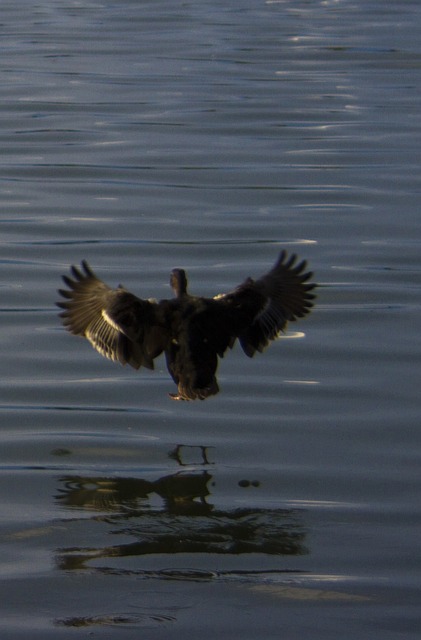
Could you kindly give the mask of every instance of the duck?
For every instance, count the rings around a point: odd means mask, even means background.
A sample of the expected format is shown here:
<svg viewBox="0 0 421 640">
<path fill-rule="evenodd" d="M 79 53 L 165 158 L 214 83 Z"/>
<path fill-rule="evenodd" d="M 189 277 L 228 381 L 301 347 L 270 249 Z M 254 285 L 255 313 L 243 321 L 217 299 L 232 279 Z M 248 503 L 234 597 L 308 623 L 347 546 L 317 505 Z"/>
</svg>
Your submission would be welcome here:
<svg viewBox="0 0 421 640">
<path fill-rule="evenodd" d="M 204 400 L 219 393 L 219 387 L 216 375 L 219 361 L 238 341 L 245 355 L 251 358 L 257 352 L 261 352 L 285 330 L 288 324 L 309 314 L 314 304 L 316 284 L 310 281 L 314 274 L 307 270 L 307 262 L 282 250 L 272 268 L 258 279 L 247 278 L 230 292 L 208 297 L 195 296 L 189 293 L 187 275 L 183 268 L 171 270 L 170 282 L 174 298 L 159 300 L 139 298 L 121 285 L 114 289 L 98 278 L 86 260 L 82 260 L 80 267 L 70 266 L 70 275 L 61 276 L 67 288 L 58 289 L 61 299 L 56 304 L 62 310 L 59 315 L 65 328 L 72 334 L 86 338 L 101 355 L 113 361 L 139 369 L 143 367 L 153 370 L 155 359 L 164 352 L 168 371 L 177 387 L 177 392 L 168 394 L 174 400 Z"/>
</svg>

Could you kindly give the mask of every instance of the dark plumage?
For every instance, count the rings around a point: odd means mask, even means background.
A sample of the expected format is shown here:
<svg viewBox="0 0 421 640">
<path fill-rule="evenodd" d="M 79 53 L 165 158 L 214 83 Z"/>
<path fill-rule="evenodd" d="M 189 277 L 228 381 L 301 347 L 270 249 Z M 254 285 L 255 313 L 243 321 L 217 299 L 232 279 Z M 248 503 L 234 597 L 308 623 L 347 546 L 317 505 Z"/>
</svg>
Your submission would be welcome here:
<svg viewBox="0 0 421 640">
<path fill-rule="evenodd" d="M 86 337 L 97 351 L 108 358 L 138 369 L 142 366 L 153 369 L 155 358 L 165 351 L 168 370 L 178 387 L 178 394 L 170 394 L 173 399 L 182 400 L 204 399 L 219 392 L 216 374 L 218 360 L 238 339 L 246 355 L 252 357 L 256 351 L 260 352 L 285 329 L 288 321 L 293 321 L 309 313 L 313 304 L 315 284 L 307 283 L 313 274 L 306 271 L 306 261 L 296 263 L 297 257 L 282 251 L 273 268 L 258 280 L 247 279 L 232 292 L 209 298 L 191 296 L 187 291 L 187 279 L 184 269 L 173 269 L 170 282 L 175 295 L 174 299 L 158 301 L 140 299 L 120 286 L 114 290 L 97 278 L 86 261 L 82 261 L 82 269 L 71 266 L 72 277 L 62 276 L 68 289 L 60 289 L 59 293 L 65 300 L 56 304 L 64 310 L 60 313 L 65 327 L 73 334 Z"/>
</svg>

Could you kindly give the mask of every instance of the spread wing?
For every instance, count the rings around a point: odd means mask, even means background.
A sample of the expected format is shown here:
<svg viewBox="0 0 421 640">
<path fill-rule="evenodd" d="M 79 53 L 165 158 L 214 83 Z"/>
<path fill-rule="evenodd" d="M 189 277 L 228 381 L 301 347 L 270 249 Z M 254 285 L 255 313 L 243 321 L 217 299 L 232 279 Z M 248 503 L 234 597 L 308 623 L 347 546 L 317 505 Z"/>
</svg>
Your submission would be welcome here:
<svg viewBox="0 0 421 640">
<path fill-rule="evenodd" d="M 233 339 L 238 338 L 246 355 L 252 357 L 256 351 L 260 352 L 286 328 L 288 322 L 297 320 L 310 312 L 312 307 L 315 296 L 312 292 L 316 285 L 308 282 L 313 274 L 306 271 L 306 262 L 302 261 L 296 264 L 297 258 L 294 254 L 289 257 L 283 250 L 273 268 L 266 274 L 256 281 L 249 278 L 231 293 L 216 296 L 215 300 L 226 309 L 229 309 L 229 319 Z"/>
<path fill-rule="evenodd" d="M 56 302 L 58 306 L 65 310 L 60 313 L 64 326 L 73 334 L 86 337 L 95 349 L 104 356 L 122 364 L 128 364 L 136 369 L 142 366 L 153 369 L 153 359 L 163 351 L 168 340 L 167 332 L 161 318 L 159 304 L 138 298 L 123 288 L 112 289 L 96 277 L 86 261 L 82 261 L 82 270 L 71 267 L 73 279 L 65 275 L 63 279 L 68 288 L 58 290 L 65 301 Z"/>
</svg>

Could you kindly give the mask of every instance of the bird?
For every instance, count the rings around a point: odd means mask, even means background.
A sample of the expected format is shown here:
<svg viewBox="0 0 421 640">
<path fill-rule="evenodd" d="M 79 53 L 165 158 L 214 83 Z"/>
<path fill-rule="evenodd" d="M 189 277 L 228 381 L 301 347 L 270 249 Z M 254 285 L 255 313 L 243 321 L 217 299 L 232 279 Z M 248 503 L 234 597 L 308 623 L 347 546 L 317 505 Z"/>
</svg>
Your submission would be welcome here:
<svg viewBox="0 0 421 640">
<path fill-rule="evenodd" d="M 188 284 L 185 270 L 180 268 L 173 269 L 170 276 L 170 284 L 174 294 L 174 298 L 159 300 L 139 298 L 120 285 L 116 288 L 111 288 L 97 277 L 86 260 L 82 260 L 81 267 L 70 266 L 70 275 L 61 276 L 67 288 L 57 290 L 62 297 L 56 304 L 62 310 L 59 315 L 65 328 L 74 335 L 85 337 L 100 354 L 112 360 L 137 369 L 143 367 L 154 369 L 154 359 L 164 352 L 168 371 L 177 386 L 177 392 L 167 394 L 174 400 L 203 400 L 218 393 L 219 387 L 216 375 L 219 360 L 238 341 L 247 357 L 253 357 L 256 352 L 261 352 L 286 329 L 288 323 L 304 317 L 311 311 L 314 304 L 316 283 L 309 282 L 314 273 L 307 270 L 307 263 L 282 249 L 272 269 L 256 280 L 249 277 L 230 292 L 208 297 L 189 295 L 187 288 Z"/>
</svg>

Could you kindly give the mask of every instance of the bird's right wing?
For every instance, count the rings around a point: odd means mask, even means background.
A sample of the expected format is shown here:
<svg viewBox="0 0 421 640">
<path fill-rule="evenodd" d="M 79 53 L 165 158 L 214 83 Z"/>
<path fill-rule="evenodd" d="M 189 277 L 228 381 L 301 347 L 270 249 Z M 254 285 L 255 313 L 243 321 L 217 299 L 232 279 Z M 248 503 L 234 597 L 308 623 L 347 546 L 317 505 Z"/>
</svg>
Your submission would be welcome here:
<svg viewBox="0 0 421 640">
<path fill-rule="evenodd" d="M 230 311 L 230 320 L 232 335 L 238 338 L 245 353 L 251 357 L 256 351 L 260 352 L 286 328 L 288 322 L 296 320 L 308 314 L 311 310 L 315 296 L 312 291 L 317 285 L 308 282 L 313 274 L 306 271 L 306 262 L 302 261 L 296 264 L 297 258 L 294 254 L 288 257 L 286 251 L 282 251 L 277 261 L 271 270 L 256 281 L 249 278 L 230 293 L 217 296 L 215 300 Z"/>
<path fill-rule="evenodd" d="M 60 314 L 65 328 L 74 334 L 86 337 L 95 349 L 102 355 L 121 364 L 128 364 L 136 369 L 142 366 L 153 369 L 153 361 L 164 349 L 168 339 L 166 329 L 160 317 L 160 308 L 157 303 L 141 299 L 122 288 L 113 289 L 97 278 L 86 261 L 82 261 L 82 269 L 71 266 L 72 279 L 66 274 L 63 279 L 68 288 L 58 290 L 64 300 L 55 304 L 64 310 Z"/>
</svg>

